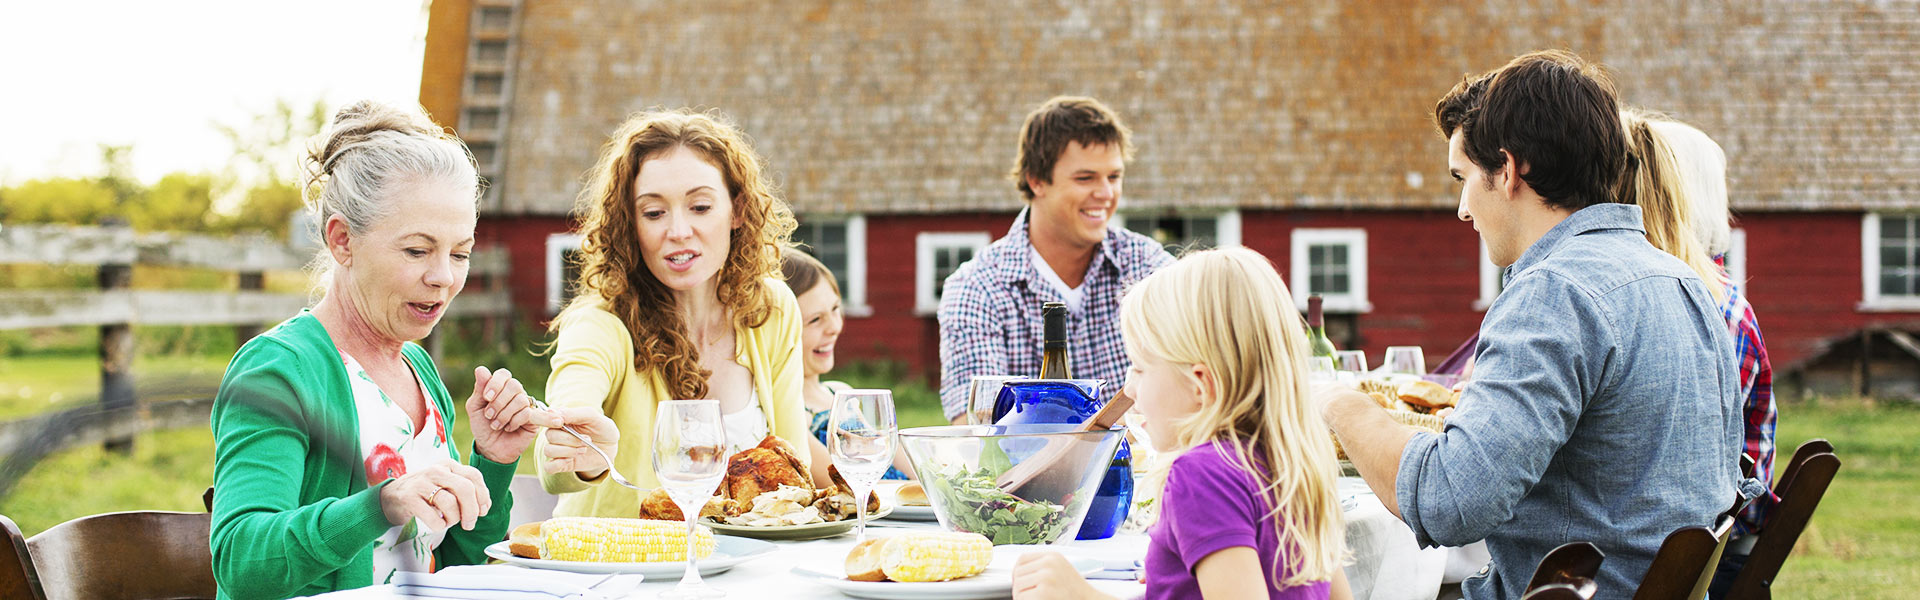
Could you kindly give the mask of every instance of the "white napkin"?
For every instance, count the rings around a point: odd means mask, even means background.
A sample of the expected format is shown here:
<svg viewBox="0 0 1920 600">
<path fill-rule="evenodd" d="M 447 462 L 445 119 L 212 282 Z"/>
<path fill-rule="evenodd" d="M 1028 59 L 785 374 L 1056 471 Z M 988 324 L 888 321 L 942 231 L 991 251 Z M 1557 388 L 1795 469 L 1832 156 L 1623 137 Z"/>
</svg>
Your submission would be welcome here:
<svg viewBox="0 0 1920 600">
<path fill-rule="evenodd" d="M 455 598 L 475 600 L 599 600 L 623 597 L 631 593 L 644 579 L 640 574 L 611 575 L 574 573 L 540 569 L 532 569 L 509 565 L 472 565 L 446 568 L 434 574 L 398 573 L 392 581 L 398 592 L 407 596 L 437 598 Z"/>
</svg>

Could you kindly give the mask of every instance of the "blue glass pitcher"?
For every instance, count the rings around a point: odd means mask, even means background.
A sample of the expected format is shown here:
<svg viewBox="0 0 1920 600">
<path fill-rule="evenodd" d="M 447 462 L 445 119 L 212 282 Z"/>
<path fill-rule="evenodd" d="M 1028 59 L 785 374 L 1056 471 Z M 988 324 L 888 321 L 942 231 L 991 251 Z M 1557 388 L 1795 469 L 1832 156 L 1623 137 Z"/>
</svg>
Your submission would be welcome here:
<svg viewBox="0 0 1920 600">
<path fill-rule="evenodd" d="M 995 403 L 992 416 L 997 425 L 1056 423 L 1079 424 L 1092 417 L 1105 404 L 1100 392 L 1105 381 L 1094 379 L 1050 380 L 1024 379 L 1006 382 Z M 1130 451 L 1126 442 L 1122 440 L 1089 508 L 1075 539 L 1083 540 L 1104 539 L 1112 536 L 1128 516 L 1133 488 Z"/>
</svg>

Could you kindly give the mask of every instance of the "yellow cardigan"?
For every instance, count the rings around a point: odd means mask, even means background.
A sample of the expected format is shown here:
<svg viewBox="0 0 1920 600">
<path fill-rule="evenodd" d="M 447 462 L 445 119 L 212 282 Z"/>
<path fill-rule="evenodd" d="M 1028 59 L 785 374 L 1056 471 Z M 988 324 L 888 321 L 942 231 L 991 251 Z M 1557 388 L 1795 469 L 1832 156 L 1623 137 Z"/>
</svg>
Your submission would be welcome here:
<svg viewBox="0 0 1920 600">
<path fill-rule="evenodd" d="M 598 406 L 621 430 L 617 453 L 613 458 L 617 470 L 635 484 L 650 487 L 659 485 L 651 463 L 652 422 L 658 402 L 671 399 L 657 369 L 641 372 L 634 367 L 635 352 L 629 331 L 618 317 L 600 307 L 577 307 L 562 315 L 544 397 L 555 406 Z M 783 281 L 768 279 L 764 287 L 772 297 L 772 313 L 761 327 L 736 330 L 737 361 L 751 373 L 759 406 L 770 419 L 769 431 L 799 448 L 807 442 L 809 418 L 802 397 L 803 368 L 800 344 L 801 322 L 795 297 Z M 637 517 L 640 495 L 605 478 L 585 482 L 574 472 L 550 473 L 540 469 L 543 488 L 560 496 L 554 516 Z M 544 463 L 546 444 L 544 434 L 535 449 L 539 465 Z"/>
</svg>

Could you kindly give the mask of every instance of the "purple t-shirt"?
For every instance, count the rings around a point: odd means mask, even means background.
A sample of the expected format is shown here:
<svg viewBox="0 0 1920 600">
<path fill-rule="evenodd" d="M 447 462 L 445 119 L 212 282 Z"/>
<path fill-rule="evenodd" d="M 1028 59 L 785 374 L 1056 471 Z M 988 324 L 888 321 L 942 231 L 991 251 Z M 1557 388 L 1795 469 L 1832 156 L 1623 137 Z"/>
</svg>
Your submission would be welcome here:
<svg viewBox="0 0 1920 600">
<path fill-rule="evenodd" d="M 1210 442 L 1189 450 L 1174 461 L 1160 500 L 1162 504 L 1159 520 L 1152 528 L 1145 563 L 1147 600 L 1201 598 L 1201 592 L 1194 570 L 1202 559 L 1220 550 L 1243 546 L 1256 549 L 1270 598 L 1296 600 L 1329 598 L 1330 583 L 1325 581 L 1282 589 L 1274 588 L 1275 579 L 1284 579 L 1291 570 L 1277 578 L 1272 571 L 1279 546 L 1275 520 L 1267 515 L 1269 507 L 1254 478 L 1235 467 L 1226 447 Z"/>
</svg>

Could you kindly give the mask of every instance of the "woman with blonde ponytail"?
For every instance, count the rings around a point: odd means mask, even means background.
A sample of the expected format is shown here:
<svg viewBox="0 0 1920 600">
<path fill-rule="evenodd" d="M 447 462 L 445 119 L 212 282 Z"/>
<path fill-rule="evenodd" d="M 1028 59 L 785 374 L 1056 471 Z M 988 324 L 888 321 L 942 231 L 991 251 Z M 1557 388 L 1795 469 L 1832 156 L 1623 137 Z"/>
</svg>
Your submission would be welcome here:
<svg viewBox="0 0 1920 600">
<path fill-rule="evenodd" d="M 1663 114 L 1631 107 L 1621 111 L 1622 124 L 1626 128 L 1629 158 L 1625 180 L 1621 193 L 1621 203 L 1640 205 L 1648 240 L 1655 247 L 1682 260 L 1699 276 L 1716 301 L 1726 302 L 1728 280 L 1697 235 L 1695 203 L 1706 202 L 1705 183 L 1692 181 L 1702 178 L 1685 177 L 1682 163 L 1668 137 L 1659 133 L 1663 125 L 1678 124 Z M 1725 189 L 1723 183 L 1719 188 L 1721 203 L 1724 207 Z"/>
<path fill-rule="evenodd" d="M 1348 598 L 1344 573 L 1344 520 L 1335 495 L 1337 465 L 1332 440 L 1308 394 L 1305 331 L 1286 287 L 1268 259 L 1250 250 L 1238 247 L 1192 253 L 1141 281 L 1123 299 L 1120 321 L 1132 366 L 1126 385 L 1156 450 L 1178 455 L 1167 462 L 1160 520 L 1153 526 L 1146 564 L 1147 598 Z M 1016 599 L 1099 597 L 1057 553 L 1025 554 L 1014 571 Z"/>
</svg>

